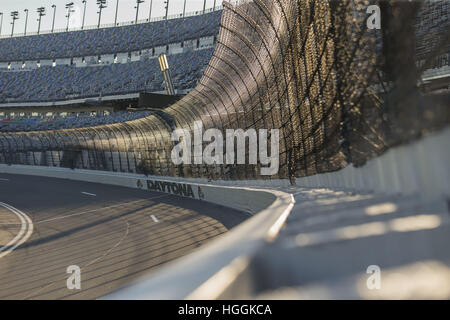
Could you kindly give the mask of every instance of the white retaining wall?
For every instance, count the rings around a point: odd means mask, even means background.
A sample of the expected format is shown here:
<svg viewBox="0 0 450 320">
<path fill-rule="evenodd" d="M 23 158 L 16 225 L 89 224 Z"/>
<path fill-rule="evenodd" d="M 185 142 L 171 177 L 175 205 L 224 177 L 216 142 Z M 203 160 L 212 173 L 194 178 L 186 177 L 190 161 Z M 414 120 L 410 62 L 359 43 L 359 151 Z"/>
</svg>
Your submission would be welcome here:
<svg viewBox="0 0 450 320">
<path fill-rule="evenodd" d="M 450 127 L 435 133 L 431 134 L 417 141 L 390 149 L 384 154 L 367 162 L 364 166 L 357 168 L 351 165 L 339 171 L 315 175 L 296 179 L 296 185 L 300 187 L 322 188 L 345 189 L 351 191 L 409 195 L 415 195 L 428 198 L 433 197 L 450 196 Z M 107 172 L 74 169 L 54 168 L 15 165 L 11 166 L 0 164 L 0 172 L 6 172 L 22 174 L 38 175 L 96 182 L 118 184 L 128 181 L 126 186 L 134 186 L 135 180 L 146 178 L 142 175 L 130 174 L 118 174 Z M 217 181 L 211 182 L 206 179 L 195 178 L 185 179 L 171 177 L 149 176 L 149 178 L 167 181 L 184 182 L 222 186 L 241 186 L 271 188 L 289 187 L 291 183 L 286 179 L 235 181 Z M 126 153 L 122 157 L 126 162 Z"/>
<path fill-rule="evenodd" d="M 297 179 L 297 185 L 305 187 L 340 188 L 362 192 L 366 192 L 409 195 L 415 195 L 426 198 L 450 197 L 450 127 L 439 132 L 431 134 L 417 141 L 390 149 L 384 154 L 367 162 L 363 167 L 356 168 L 349 166 L 339 171 Z"/>
</svg>

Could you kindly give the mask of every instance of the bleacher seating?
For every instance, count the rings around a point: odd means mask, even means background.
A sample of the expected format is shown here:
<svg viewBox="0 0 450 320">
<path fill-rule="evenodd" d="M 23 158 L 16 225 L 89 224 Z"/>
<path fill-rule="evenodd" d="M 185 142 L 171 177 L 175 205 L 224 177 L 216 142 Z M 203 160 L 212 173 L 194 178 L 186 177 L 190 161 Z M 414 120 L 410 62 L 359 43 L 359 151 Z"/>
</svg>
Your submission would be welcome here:
<svg viewBox="0 0 450 320">
<path fill-rule="evenodd" d="M 63 100 L 74 97 L 82 98 L 141 92 L 145 90 L 153 92 L 165 90 L 157 58 L 152 58 L 123 64 L 119 63 L 115 64 L 83 67 L 79 67 L 63 65 L 53 67 L 47 66 L 32 70 L 14 71 L 8 71 L 0 72 L 0 103 L 11 102 L 39 102 Z M 179 90 L 184 90 L 195 86 L 212 55 L 213 49 L 209 48 L 195 51 L 188 51 L 184 53 L 168 56 L 175 88 Z"/>
<path fill-rule="evenodd" d="M 121 52 L 127 52 L 151 48 L 190 39 L 194 39 L 217 34 L 219 29 L 221 10 L 201 15 L 188 17 L 184 19 L 180 18 L 127 26 L 80 31 L 67 32 L 0 39 L 0 62 L 20 61 L 46 59 L 66 58 L 88 56 L 93 56 L 101 54 L 111 54 Z"/>
<path fill-rule="evenodd" d="M 92 98 L 143 92 L 142 91 L 156 92 L 166 90 L 156 55 L 151 57 L 148 51 L 140 55 L 138 62 L 134 59 L 93 63 L 90 58 L 85 64 L 56 63 L 52 66 L 47 63 L 22 69 L 0 70 L 0 103 L 23 103 L 65 101 L 71 99 Z M 0 63 L 32 61 L 35 65 L 38 61 L 51 61 L 55 59 L 69 59 L 140 51 L 186 40 L 193 40 L 217 35 L 219 29 L 221 10 L 202 15 L 141 24 L 117 27 L 0 39 Z M 82 113 L 78 115 L 53 115 L 49 117 L 41 114 L 7 115 L 0 116 L 0 132 L 39 131 L 96 126 L 133 120 L 151 115 L 152 111 L 138 111 L 134 112 L 116 112 L 106 115 L 93 115 L 89 113 Z M 195 87 L 211 57 L 214 49 L 210 47 L 201 47 L 197 48 L 188 46 L 182 53 L 168 55 L 168 60 L 175 89 L 179 92 Z"/>
<path fill-rule="evenodd" d="M 132 112 L 114 112 L 107 115 L 97 115 L 93 116 L 89 115 L 73 116 L 63 117 L 56 115 L 49 117 L 41 117 L 43 118 L 35 117 L 25 118 L 25 117 L 14 119 L 2 119 L 0 116 L 0 132 L 36 131 L 73 128 L 90 127 L 99 125 L 116 123 L 133 120 L 149 116 L 154 112 L 151 111 L 136 111 Z"/>
</svg>

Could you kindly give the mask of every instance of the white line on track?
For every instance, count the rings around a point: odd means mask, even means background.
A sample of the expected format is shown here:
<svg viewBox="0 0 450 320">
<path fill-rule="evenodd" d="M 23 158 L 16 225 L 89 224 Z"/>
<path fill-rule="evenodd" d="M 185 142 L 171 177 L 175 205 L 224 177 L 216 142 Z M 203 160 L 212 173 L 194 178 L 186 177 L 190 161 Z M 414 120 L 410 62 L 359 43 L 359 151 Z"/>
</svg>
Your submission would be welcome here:
<svg viewBox="0 0 450 320">
<path fill-rule="evenodd" d="M 21 222 L 21 228 L 18 234 L 6 245 L 0 248 L 0 258 L 1 258 L 12 252 L 16 248 L 22 244 L 29 239 L 33 231 L 33 225 L 32 221 L 26 214 L 19 210 L 5 203 L 1 202 L 0 201 L 0 205 L 9 210 L 18 216 Z"/>
<path fill-rule="evenodd" d="M 166 195 L 157 196 L 150 198 L 143 199 L 129 202 L 120 203 L 118 204 L 100 208 L 72 214 L 66 215 L 48 219 L 40 220 L 34 224 L 38 224 L 66 218 L 70 217 L 77 216 L 102 210 L 109 209 L 125 205 L 134 204 L 132 203 L 137 203 L 149 200 L 152 200 L 169 196 L 169 194 L 164 194 Z"/>
<path fill-rule="evenodd" d="M 153 215 L 151 215 L 152 220 L 156 223 L 160 221 Z"/>
<path fill-rule="evenodd" d="M 81 192 L 82 194 L 90 196 L 96 196 L 96 194 L 85 192 Z"/>
<path fill-rule="evenodd" d="M 10 179 L 2 178 L 0 178 L 0 181 L 10 181 Z"/>
</svg>

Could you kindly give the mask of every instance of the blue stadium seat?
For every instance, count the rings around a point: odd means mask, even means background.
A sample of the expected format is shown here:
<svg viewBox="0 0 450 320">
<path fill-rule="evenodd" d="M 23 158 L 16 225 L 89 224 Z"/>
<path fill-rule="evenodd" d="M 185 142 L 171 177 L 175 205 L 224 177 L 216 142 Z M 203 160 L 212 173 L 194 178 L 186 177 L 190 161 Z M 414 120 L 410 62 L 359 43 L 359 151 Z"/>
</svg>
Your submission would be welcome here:
<svg viewBox="0 0 450 320">
<path fill-rule="evenodd" d="M 64 58 L 99 55 L 133 51 L 165 45 L 167 43 L 174 43 L 217 34 L 220 24 L 221 10 L 202 15 L 189 17 L 183 19 L 181 18 L 135 25 L 91 30 L 69 32 L 0 39 L 0 62 Z"/>
</svg>

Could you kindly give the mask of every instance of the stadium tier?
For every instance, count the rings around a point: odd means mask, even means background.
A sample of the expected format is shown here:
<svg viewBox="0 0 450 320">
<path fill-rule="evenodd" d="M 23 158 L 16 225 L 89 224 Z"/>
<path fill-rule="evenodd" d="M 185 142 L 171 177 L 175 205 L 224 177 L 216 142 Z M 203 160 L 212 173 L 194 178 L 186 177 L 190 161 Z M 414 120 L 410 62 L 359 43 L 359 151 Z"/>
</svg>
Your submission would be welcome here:
<svg viewBox="0 0 450 320">
<path fill-rule="evenodd" d="M 52 130 L 68 128 L 74 128 L 89 127 L 108 124 L 119 123 L 139 119 L 153 114 L 153 111 L 144 111 L 124 112 L 118 111 L 120 112 L 115 112 L 105 115 L 84 115 L 62 117 L 54 114 L 52 117 L 43 117 L 39 118 L 35 117 L 14 119 L 2 119 L 0 116 L 0 131 L 6 132 L 25 131 L 35 131 Z"/>
<path fill-rule="evenodd" d="M 134 93 L 145 91 L 155 92 L 164 90 L 163 79 L 159 66 L 157 57 L 143 59 L 134 62 L 80 67 L 66 65 L 44 66 L 36 69 L 11 72 L 0 72 L 0 103 L 11 102 L 38 102 L 64 100 L 70 98 L 81 98 Z M 196 50 L 168 56 L 175 88 L 179 90 L 186 90 L 195 86 L 212 55 L 213 49 Z"/>
<path fill-rule="evenodd" d="M 93 56 L 101 54 L 111 54 L 119 52 L 127 52 L 163 46 L 169 43 L 181 42 L 185 40 L 217 35 L 220 23 L 221 10 L 202 15 L 189 17 L 184 19 L 180 18 L 127 26 L 80 31 L 38 35 L 22 37 L 5 38 L 0 40 L 0 62 L 20 61 L 46 59 L 67 58 L 85 56 Z"/>
</svg>

